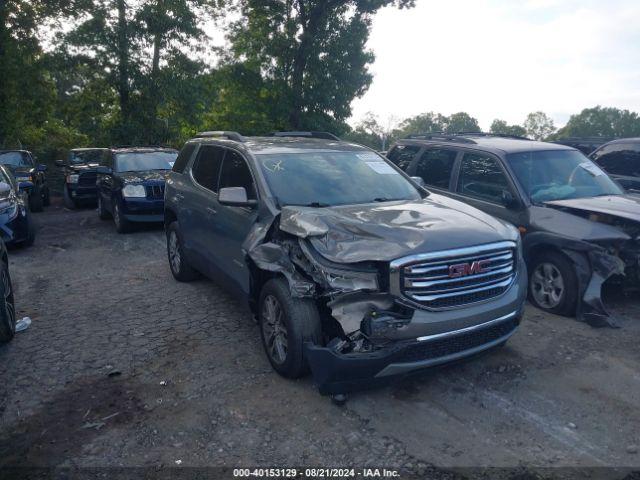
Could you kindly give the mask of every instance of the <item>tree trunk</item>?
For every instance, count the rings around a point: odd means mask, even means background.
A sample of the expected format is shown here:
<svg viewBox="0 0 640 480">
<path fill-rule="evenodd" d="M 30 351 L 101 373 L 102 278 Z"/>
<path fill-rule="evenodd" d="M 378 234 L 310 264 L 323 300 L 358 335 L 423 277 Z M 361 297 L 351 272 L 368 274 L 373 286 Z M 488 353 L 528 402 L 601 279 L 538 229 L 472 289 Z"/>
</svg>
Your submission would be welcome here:
<svg viewBox="0 0 640 480">
<path fill-rule="evenodd" d="M 129 43 L 126 13 L 126 5 L 125 0 L 117 0 L 118 18 L 118 75 L 118 88 L 120 107 L 123 119 L 123 123 L 127 124 L 130 118 L 130 107 L 129 68 Z"/>
</svg>

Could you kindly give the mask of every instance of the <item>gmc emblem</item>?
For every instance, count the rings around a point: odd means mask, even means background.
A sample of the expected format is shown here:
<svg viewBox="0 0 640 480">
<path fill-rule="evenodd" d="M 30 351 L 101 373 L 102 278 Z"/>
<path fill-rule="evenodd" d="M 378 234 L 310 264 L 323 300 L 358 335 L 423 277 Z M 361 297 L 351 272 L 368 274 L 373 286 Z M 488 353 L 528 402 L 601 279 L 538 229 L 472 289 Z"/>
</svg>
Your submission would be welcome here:
<svg viewBox="0 0 640 480">
<path fill-rule="evenodd" d="M 475 261 L 471 263 L 467 263 L 452 265 L 449 268 L 449 278 L 458 278 L 470 275 L 478 274 L 484 272 L 488 263 L 490 263 L 490 260 L 481 260 L 479 261 Z"/>
</svg>

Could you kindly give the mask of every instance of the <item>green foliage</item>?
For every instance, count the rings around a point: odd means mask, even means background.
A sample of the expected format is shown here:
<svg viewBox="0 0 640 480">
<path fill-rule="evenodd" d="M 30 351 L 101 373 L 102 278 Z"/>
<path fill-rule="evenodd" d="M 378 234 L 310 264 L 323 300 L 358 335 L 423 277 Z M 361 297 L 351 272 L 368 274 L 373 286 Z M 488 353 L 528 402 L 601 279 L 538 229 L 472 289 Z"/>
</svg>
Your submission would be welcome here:
<svg viewBox="0 0 640 480">
<path fill-rule="evenodd" d="M 584 109 L 578 114 L 571 116 L 566 126 L 559 130 L 556 136 L 558 138 L 575 136 L 582 137 L 594 136 L 613 137 L 619 137 L 619 138 L 640 136 L 640 117 L 637 113 L 626 110 L 596 106 L 596 107 Z"/>
<path fill-rule="evenodd" d="M 402 122 L 398 130 L 394 131 L 394 138 L 401 138 L 410 134 L 425 133 L 436 133 L 441 132 L 448 133 L 471 132 L 481 132 L 477 119 L 464 112 L 459 112 L 447 117 L 441 114 L 433 112 L 428 112 L 407 119 Z"/>
<path fill-rule="evenodd" d="M 529 138 L 541 141 L 546 139 L 552 135 L 556 130 L 552 119 L 543 112 L 539 111 L 537 112 L 529 113 L 523 125 Z"/>
<path fill-rule="evenodd" d="M 495 119 L 492 123 L 490 128 L 490 132 L 494 134 L 514 136 L 524 137 L 528 134 L 525 128 L 519 125 L 508 125 L 507 122 L 499 119 Z"/>
</svg>

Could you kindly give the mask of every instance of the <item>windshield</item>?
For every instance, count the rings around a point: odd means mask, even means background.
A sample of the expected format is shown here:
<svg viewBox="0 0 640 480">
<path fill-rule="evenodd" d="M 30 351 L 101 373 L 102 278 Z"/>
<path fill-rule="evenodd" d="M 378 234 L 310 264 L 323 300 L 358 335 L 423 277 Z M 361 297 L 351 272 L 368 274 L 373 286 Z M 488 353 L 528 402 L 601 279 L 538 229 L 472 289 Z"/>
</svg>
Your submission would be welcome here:
<svg viewBox="0 0 640 480">
<path fill-rule="evenodd" d="M 88 150 L 86 151 L 72 151 L 69 156 L 71 164 L 77 165 L 91 163 L 100 163 L 102 159 L 104 150 Z"/>
<path fill-rule="evenodd" d="M 143 171 L 154 170 L 171 170 L 179 152 L 156 151 L 154 152 L 133 152 L 116 154 L 116 163 L 117 167 L 116 171 L 121 172 Z"/>
<path fill-rule="evenodd" d="M 596 165 L 579 151 L 543 151 L 516 153 L 507 155 L 507 159 L 518 180 L 529 196 L 532 202 L 537 203 L 548 201 L 623 194 L 622 190 Z"/>
<path fill-rule="evenodd" d="M 8 165 L 16 167 L 29 167 L 33 166 L 30 157 L 26 153 L 22 152 L 0 152 L 0 164 Z"/>
<path fill-rule="evenodd" d="M 420 194 L 408 180 L 374 152 L 325 152 L 282 154 L 261 154 L 256 156 L 270 188 L 281 206 L 290 205 L 305 205 L 321 207 L 339 205 L 370 203 L 376 201 L 407 200 L 416 200 L 421 198 Z"/>
</svg>

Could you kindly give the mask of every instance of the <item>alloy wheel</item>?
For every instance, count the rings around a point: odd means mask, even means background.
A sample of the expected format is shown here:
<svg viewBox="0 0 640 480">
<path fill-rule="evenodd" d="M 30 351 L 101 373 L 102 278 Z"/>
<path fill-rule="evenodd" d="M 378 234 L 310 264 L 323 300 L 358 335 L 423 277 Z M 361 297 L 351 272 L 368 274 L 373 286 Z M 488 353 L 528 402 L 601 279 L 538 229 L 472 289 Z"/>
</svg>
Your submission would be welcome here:
<svg viewBox="0 0 640 480">
<path fill-rule="evenodd" d="M 11 331 L 15 333 L 16 318 L 15 307 L 13 297 L 12 286 L 7 266 L 3 266 L 1 272 L 1 279 L 4 289 L 4 294 L 5 306 L 7 313 L 7 320 L 9 323 L 9 327 Z"/>
<path fill-rule="evenodd" d="M 542 262 L 536 267 L 531 278 L 531 291 L 534 298 L 539 305 L 544 308 L 551 309 L 557 307 L 562 301 L 565 290 L 564 280 L 558 268 L 552 263 Z"/>
<path fill-rule="evenodd" d="M 272 295 L 267 295 L 264 300 L 262 311 L 262 327 L 264 339 L 268 354 L 272 360 L 279 365 L 284 363 L 287 358 L 288 343 L 286 326 L 284 322 L 284 312 L 280 303 L 276 297 Z"/>
</svg>

